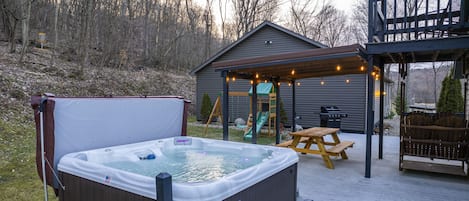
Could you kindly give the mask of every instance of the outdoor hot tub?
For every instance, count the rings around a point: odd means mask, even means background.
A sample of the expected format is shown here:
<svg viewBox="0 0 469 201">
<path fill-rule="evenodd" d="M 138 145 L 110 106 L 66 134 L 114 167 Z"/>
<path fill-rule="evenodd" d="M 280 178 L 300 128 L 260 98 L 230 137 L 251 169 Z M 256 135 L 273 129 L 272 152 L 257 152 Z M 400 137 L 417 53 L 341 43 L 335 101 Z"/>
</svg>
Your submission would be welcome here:
<svg viewBox="0 0 469 201">
<path fill-rule="evenodd" d="M 173 200 L 178 201 L 185 200 L 189 201 L 254 200 L 277 200 L 282 201 L 295 200 L 296 180 L 296 164 L 298 160 L 297 154 L 289 149 L 216 140 L 188 137 L 175 137 L 132 144 L 110 147 L 67 154 L 59 161 L 58 168 L 62 179 L 76 189 L 67 189 L 59 196 L 64 200 L 115 200 L 111 198 L 107 199 L 104 197 L 112 195 L 130 196 L 128 200 L 133 200 L 133 196 L 149 198 L 155 200 L 157 196 L 155 178 L 160 172 L 166 172 L 172 175 L 172 184 Z"/>
<path fill-rule="evenodd" d="M 37 137 L 36 161 L 38 173 L 44 183 L 54 188 L 56 194 L 61 201 L 144 201 L 151 200 L 166 201 L 170 200 L 179 201 L 187 200 L 208 201 L 232 200 L 239 201 L 294 201 L 296 192 L 297 170 L 298 157 L 291 149 L 190 137 L 186 137 L 187 111 L 190 102 L 181 97 L 90 97 L 56 97 L 50 94 L 43 96 L 32 96 L 31 103 L 35 113 Z"/>
</svg>

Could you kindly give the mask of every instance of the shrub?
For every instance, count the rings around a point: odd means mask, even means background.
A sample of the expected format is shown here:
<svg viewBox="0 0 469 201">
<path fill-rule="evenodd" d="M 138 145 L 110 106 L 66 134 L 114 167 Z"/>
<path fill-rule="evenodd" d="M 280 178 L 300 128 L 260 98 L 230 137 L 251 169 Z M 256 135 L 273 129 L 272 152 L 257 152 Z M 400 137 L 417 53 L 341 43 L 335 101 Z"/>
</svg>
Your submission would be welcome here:
<svg viewBox="0 0 469 201">
<path fill-rule="evenodd" d="M 394 104 L 396 113 L 397 115 L 401 115 L 401 96 L 399 92 L 398 92 L 393 104 Z M 405 113 L 407 110 L 407 106 L 406 99 L 404 99 L 403 102 L 403 112 Z"/>
<path fill-rule="evenodd" d="M 451 73 L 445 77 L 443 81 L 442 82 L 442 86 L 439 99 L 437 105 L 437 111 L 440 112 L 463 112 L 464 104 L 464 99 L 462 95 L 460 81 L 457 79 L 453 79 L 453 71 L 451 71 Z"/>
<path fill-rule="evenodd" d="M 279 102 L 280 108 L 280 122 L 284 124 L 285 125 L 287 123 L 288 119 L 286 111 L 285 111 L 283 102 L 280 98 L 280 104 Z"/>
<path fill-rule="evenodd" d="M 211 100 L 208 94 L 206 93 L 204 93 L 202 100 L 201 108 L 200 113 L 201 111 L 201 117 L 203 122 L 207 122 L 208 119 L 211 113 L 212 109 L 212 105 Z"/>
</svg>

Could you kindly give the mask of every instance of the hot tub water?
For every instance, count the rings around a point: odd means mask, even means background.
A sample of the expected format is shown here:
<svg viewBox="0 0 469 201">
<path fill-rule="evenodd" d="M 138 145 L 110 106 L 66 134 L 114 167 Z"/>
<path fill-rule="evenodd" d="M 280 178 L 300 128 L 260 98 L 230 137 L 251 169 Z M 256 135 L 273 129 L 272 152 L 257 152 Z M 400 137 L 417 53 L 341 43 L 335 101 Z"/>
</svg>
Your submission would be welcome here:
<svg viewBox="0 0 469 201">
<path fill-rule="evenodd" d="M 266 153 L 259 155 L 251 156 L 247 155 L 245 156 L 229 150 L 210 150 L 196 149 L 182 150 L 182 149 L 168 155 L 163 155 L 157 156 L 153 159 L 148 159 L 132 161 L 116 161 L 104 163 L 103 164 L 110 167 L 138 174 L 145 176 L 154 177 L 162 172 L 166 172 L 172 175 L 174 181 L 188 183 L 213 181 L 240 170 L 242 170 L 258 164 L 264 160 L 268 160 L 271 156 L 271 153 Z"/>
</svg>

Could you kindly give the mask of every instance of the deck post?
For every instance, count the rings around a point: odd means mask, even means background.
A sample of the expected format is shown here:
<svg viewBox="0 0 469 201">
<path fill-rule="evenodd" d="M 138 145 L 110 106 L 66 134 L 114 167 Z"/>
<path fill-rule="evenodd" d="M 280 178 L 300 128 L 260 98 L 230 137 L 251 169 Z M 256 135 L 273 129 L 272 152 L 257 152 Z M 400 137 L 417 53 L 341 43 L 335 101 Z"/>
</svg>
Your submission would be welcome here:
<svg viewBox="0 0 469 201">
<path fill-rule="evenodd" d="M 253 79 L 252 86 L 252 94 L 251 98 L 252 104 L 252 125 L 251 129 L 252 139 L 251 137 L 252 144 L 257 144 L 257 105 L 257 79 Z"/>
<path fill-rule="evenodd" d="M 228 140 L 229 140 L 228 120 L 229 112 L 228 113 L 229 103 L 229 92 L 228 73 L 227 71 L 222 71 L 222 84 L 223 88 L 222 101 L 222 113 L 223 123 L 222 121 L 223 127 L 223 140 L 227 141 Z"/>
<path fill-rule="evenodd" d="M 366 115 L 367 119 L 366 130 L 366 158 L 365 177 L 370 179 L 371 175 L 371 160 L 372 142 L 372 138 L 374 123 L 373 105 L 374 99 L 374 79 L 372 75 L 374 65 L 373 64 L 373 56 L 369 54 L 368 58 L 367 79 L 367 111 Z"/>
<path fill-rule="evenodd" d="M 291 131 L 294 132 L 296 131 L 296 97 L 295 80 L 293 80 L 291 81 L 292 91 L 292 120 Z"/>
<path fill-rule="evenodd" d="M 161 173 L 156 176 L 156 185 L 157 197 L 157 201 L 173 201 L 172 190 L 172 178 L 170 174 L 165 172 Z"/>
<path fill-rule="evenodd" d="M 276 136 L 276 144 L 279 144 L 280 142 L 280 91 L 279 80 L 277 80 L 272 84 L 274 84 L 276 95 L 276 119 L 275 117 L 276 124 L 275 122 L 276 128 L 275 127 Z"/>
<path fill-rule="evenodd" d="M 380 81 L 380 93 L 379 99 L 380 103 L 379 112 L 379 146 L 378 157 L 379 159 L 383 159 L 383 145 L 384 125 L 384 66 L 383 62 L 380 61 L 380 77 L 379 75 Z"/>
<path fill-rule="evenodd" d="M 373 55 L 368 55 L 367 58 L 368 65 L 367 70 L 367 96 L 366 119 L 366 151 L 365 178 L 371 178 L 371 152 L 373 125 L 373 111 L 374 91 L 373 87 L 374 79 L 371 74 L 374 68 L 373 61 Z M 376 0 L 368 0 L 368 42 L 373 44 L 373 38 L 375 34 L 375 26 L 374 28 L 376 15 Z"/>
</svg>

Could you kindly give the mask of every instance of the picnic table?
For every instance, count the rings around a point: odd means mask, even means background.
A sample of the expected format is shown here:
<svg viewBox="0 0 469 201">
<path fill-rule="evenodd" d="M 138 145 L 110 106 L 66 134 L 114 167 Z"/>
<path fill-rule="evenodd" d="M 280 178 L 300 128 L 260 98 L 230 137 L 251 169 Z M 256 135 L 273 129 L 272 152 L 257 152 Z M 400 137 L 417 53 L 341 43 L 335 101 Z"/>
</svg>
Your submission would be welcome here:
<svg viewBox="0 0 469 201">
<path fill-rule="evenodd" d="M 297 152 L 305 154 L 317 154 L 321 155 L 325 163 L 327 168 L 334 169 L 334 166 L 329 156 L 338 156 L 340 155 L 342 159 L 349 159 L 345 151 L 348 147 L 352 147 L 354 143 L 353 141 L 343 141 L 341 142 L 337 134 L 339 130 L 338 128 L 313 127 L 307 129 L 295 132 L 290 133 L 293 139 L 276 145 L 282 147 L 287 147 L 291 148 Z M 334 141 L 325 141 L 324 137 L 330 135 Z M 311 149 L 312 144 L 317 144 L 317 149 Z M 305 143 L 304 147 L 297 146 L 301 143 Z M 328 146 L 328 148 L 325 147 Z"/>
</svg>

